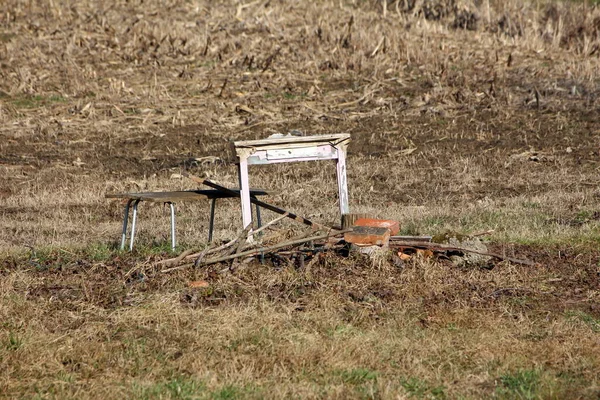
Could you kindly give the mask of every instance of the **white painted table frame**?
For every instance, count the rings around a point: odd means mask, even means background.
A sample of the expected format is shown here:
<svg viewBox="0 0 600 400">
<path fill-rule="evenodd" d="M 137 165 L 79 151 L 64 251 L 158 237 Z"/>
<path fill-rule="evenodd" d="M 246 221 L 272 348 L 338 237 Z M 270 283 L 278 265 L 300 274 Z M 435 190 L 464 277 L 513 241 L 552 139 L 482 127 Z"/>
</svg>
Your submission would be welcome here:
<svg viewBox="0 0 600 400">
<path fill-rule="evenodd" d="M 313 136 L 273 138 L 269 139 L 233 142 L 239 162 L 239 173 L 243 226 L 245 228 L 252 223 L 252 219 L 248 165 L 263 165 L 279 163 L 327 160 L 336 160 L 336 165 L 340 212 L 344 215 L 349 213 L 349 207 L 346 172 L 346 160 L 347 146 L 350 140 L 350 134 L 344 133 Z"/>
</svg>

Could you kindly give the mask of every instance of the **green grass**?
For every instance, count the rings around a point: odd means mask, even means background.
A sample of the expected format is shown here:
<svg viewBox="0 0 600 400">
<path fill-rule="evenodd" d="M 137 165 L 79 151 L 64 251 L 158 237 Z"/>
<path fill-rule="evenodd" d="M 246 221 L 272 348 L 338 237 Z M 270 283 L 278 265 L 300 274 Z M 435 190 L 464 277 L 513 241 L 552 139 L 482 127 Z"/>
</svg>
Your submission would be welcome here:
<svg viewBox="0 0 600 400">
<path fill-rule="evenodd" d="M 188 377 L 182 376 L 178 376 L 173 378 L 156 382 L 151 384 L 143 384 L 136 382 L 133 386 L 133 398 L 140 400 L 168 399 L 179 400 L 227 400 L 253 398 L 263 398 L 260 394 L 260 390 L 251 386 L 242 386 L 231 384 L 226 385 L 210 390 L 203 381 Z"/>
<path fill-rule="evenodd" d="M 5 341 L 4 347 L 8 350 L 12 351 L 16 351 L 17 350 L 22 346 L 23 342 L 22 338 L 18 335 L 15 333 L 11 331 L 8 336 L 8 337 Z"/>
<path fill-rule="evenodd" d="M 13 98 L 11 102 L 15 107 L 20 108 L 30 109 L 35 108 L 46 106 L 55 103 L 64 103 L 68 101 L 67 98 L 60 95 L 52 95 L 48 96 L 38 95 L 32 96 L 25 96 L 21 97 Z"/>
<path fill-rule="evenodd" d="M 531 400 L 541 398 L 540 372 L 531 368 L 501 375 L 499 379 L 500 385 L 496 390 L 496 397 L 504 399 L 514 399 Z"/>
<path fill-rule="evenodd" d="M 584 323 L 595 333 L 600 333 L 600 319 L 594 317 L 582 311 L 570 311 L 566 312 L 566 317 L 573 319 L 578 320 Z"/>
<path fill-rule="evenodd" d="M 425 399 L 446 399 L 446 394 L 444 386 L 436 386 L 432 385 L 425 380 L 414 377 L 409 377 L 411 378 L 401 380 L 401 385 L 408 395 L 408 396 L 412 398 Z"/>
<path fill-rule="evenodd" d="M 138 383 L 134 384 L 133 388 L 134 398 L 140 400 L 163 399 L 176 399 L 181 400 L 206 398 L 207 390 L 206 385 L 202 382 L 186 377 L 179 376 L 168 380 L 161 381 L 145 386 Z"/>
<path fill-rule="evenodd" d="M 372 381 L 376 381 L 378 376 L 377 371 L 374 371 L 367 368 L 356 368 L 356 369 L 340 371 L 340 376 L 343 382 L 354 385 L 358 385 L 367 383 Z"/>
</svg>

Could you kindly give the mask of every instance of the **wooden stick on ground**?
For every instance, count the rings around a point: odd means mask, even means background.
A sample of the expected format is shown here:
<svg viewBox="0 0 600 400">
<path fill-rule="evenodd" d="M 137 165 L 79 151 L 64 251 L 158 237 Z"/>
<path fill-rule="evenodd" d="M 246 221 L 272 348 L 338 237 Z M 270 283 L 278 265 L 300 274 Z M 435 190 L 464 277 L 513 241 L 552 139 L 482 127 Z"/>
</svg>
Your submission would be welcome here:
<svg viewBox="0 0 600 400">
<path fill-rule="evenodd" d="M 259 248 L 246 251 L 231 255 L 220 257 L 200 263 L 198 266 L 203 266 L 242 257 L 253 256 L 262 253 L 267 253 L 285 247 L 299 245 L 310 241 L 326 239 L 330 237 L 350 231 L 349 228 L 348 230 L 336 231 L 331 231 L 326 234 L 311 237 L 307 237 L 282 243 L 272 246 Z M 160 272 L 165 273 L 190 267 L 194 265 L 194 262 L 176 267 L 165 269 Z"/>
<path fill-rule="evenodd" d="M 183 252 L 177 257 L 158 261 L 155 265 L 162 265 L 165 267 L 175 266 L 185 259 L 193 258 L 197 258 L 196 263 L 199 263 L 206 256 L 226 249 L 232 246 L 238 241 L 239 237 L 238 237 L 220 246 L 213 248 L 208 247 L 202 251 L 196 252 L 192 249 L 189 249 Z M 254 235 L 268 228 L 278 222 L 287 217 L 287 213 L 269 222 L 258 229 L 250 232 L 250 236 Z"/>
<path fill-rule="evenodd" d="M 185 258 L 193 253 L 195 251 L 192 249 L 188 249 L 177 256 L 177 257 L 165 260 L 158 261 L 156 264 L 161 264 L 166 266 L 175 265 L 179 263 Z"/>
<path fill-rule="evenodd" d="M 529 260 L 519 259 L 505 256 L 495 253 L 485 252 L 466 248 L 436 243 L 432 243 L 416 241 L 397 241 L 389 245 L 393 247 L 423 248 L 431 250 L 446 251 L 458 251 L 472 253 L 491 257 L 517 264 L 532 266 L 536 266 L 536 263 Z"/>
</svg>

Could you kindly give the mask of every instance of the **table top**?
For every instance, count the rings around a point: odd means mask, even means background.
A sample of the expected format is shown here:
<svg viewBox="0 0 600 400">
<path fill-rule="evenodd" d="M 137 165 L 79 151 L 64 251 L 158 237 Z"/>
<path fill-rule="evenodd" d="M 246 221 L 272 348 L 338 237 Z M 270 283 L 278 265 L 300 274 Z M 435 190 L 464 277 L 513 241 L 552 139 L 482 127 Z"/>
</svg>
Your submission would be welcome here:
<svg viewBox="0 0 600 400">
<path fill-rule="evenodd" d="M 308 146 L 323 144 L 331 144 L 335 145 L 345 141 L 349 141 L 351 136 L 347 133 L 341 133 L 337 134 L 318 135 L 310 136 L 288 136 L 255 140 L 241 141 L 235 141 L 233 145 L 237 148 L 276 147 L 282 146 L 285 147 L 291 145 L 310 145 Z"/>
<path fill-rule="evenodd" d="M 106 194 L 104 198 L 115 198 L 155 202 L 195 201 L 203 199 L 226 198 L 239 197 L 239 189 L 230 189 L 237 193 L 234 195 L 215 189 L 210 189 L 208 190 L 195 190 L 181 191 L 159 192 L 122 193 L 114 193 Z M 250 189 L 250 196 L 260 196 L 269 194 L 268 191 L 260 189 Z"/>
</svg>

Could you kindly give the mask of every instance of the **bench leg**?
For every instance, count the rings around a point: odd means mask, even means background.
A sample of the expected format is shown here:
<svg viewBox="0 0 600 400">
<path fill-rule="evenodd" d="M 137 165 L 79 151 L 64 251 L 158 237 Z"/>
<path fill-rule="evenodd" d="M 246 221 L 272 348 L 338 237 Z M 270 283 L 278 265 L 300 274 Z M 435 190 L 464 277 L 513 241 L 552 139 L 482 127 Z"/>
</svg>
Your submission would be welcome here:
<svg viewBox="0 0 600 400">
<path fill-rule="evenodd" d="M 130 205 L 134 201 L 129 199 L 125 206 L 124 213 L 123 224 L 121 241 L 120 250 L 124 250 L 126 241 L 128 222 Z"/>
<path fill-rule="evenodd" d="M 167 202 L 170 206 L 171 212 L 171 243 L 172 251 L 175 251 L 176 243 L 176 238 L 175 227 L 176 223 L 175 216 L 175 210 L 174 203 L 172 202 Z"/>
<path fill-rule="evenodd" d="M 135 236 L 135 232 L 137 216 L 137 208 L 140 201 L 139 199 L 134 202 L 132 220 L 130 243 L 130 245 L 129 250 L 132 251 Z"/>
<path fill-rule="evenodd" d="M 209 230 L 208 242 L 210 243 L 212 242 L 214 226 L 214 217 L 216 205 L 217 198 L 213 198 L 211 201 L 210 211 Z"/>
</svg>

